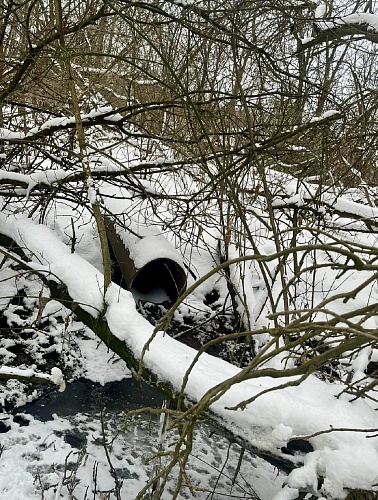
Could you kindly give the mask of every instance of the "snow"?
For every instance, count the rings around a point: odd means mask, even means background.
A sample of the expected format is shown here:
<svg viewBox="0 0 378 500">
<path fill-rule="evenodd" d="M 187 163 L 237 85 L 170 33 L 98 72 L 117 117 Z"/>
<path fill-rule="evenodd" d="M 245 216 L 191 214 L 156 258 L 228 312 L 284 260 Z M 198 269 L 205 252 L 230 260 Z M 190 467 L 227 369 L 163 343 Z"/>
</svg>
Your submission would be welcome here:
<svg viewBox="0 0 378 500">
<path fill-rule="evenodd" d="M 5 310 L 6 305 L 8 305 L 12 298 L 16 293 L 17 289 L 16 284 L 16 278 L 17 274 L 14 270 L 8 267 L 2 269 L 2 280 L 1 285 L 2 295 L 0 298 L 0 308 Z"/>
<path fill-rule="evenodd" d="M 139 239 L 131 236 L 129 234 L 123 233 L 121 236 L 127 247 L 130 251 L 130 256 L 133 260 L 137 269 L 141 269 L 148 263 L 160 258 L 164 258 L 169 259 L 181 265 L 182 265 L 182 258 L 175 248 L 161 235 L 152 235 L 143 237 Z"/>
<path fill-rule="evenodd" d="M 289 440 L 292 436 L 293 431 L 291 427 L 289 427 L 282 423 L 281 423 L 276 427 L 274 428 L 272 432 L 272 436 L 277 440 L 277 447 L 281 447 L 286 445 Z"/>
<path fill-rule="evenodd" d="M 87 186 L 88 198 L 91 204 L 93 205 L 96 203 L 97 199 L 96 189 L 95 189 L 94 185 L 93 178 L 89 177 L 91 178 L 87 179 Z"/>
<path fill-rule="evenodd" d="M 74 125 L 77 120 L 73 117 L 57 117 L 45 121 L 42 125 L 30 128 L 28 132 L 16 132 L 6 128 L 0 128 L 0 140 L 9 141 L 19 141 L 27 139 L 31 139 L 37 134 L 44 131 L 48 131 L 52 129 L 63 128 Z M 81 115 L 81 119 L 84 121 L 89 120 L 94 120 L 97 118 L 103 118 L 107 121 L 112 122 L 118 122 L 123 120 L 122 116 L 118 113 L 115 112 L 111 106 L 105 106 L 94 109 L 87 113 Z"/>
<path fill-rule="evenodd" d="M 273 200 L 273 207 L 282 207 L 286 205 L 292 205 L 302 206 L 318 198 L 324 205 L 345 214 L 345 217 L 353 215 L 373 221 L 378 221 L 378 209 L 374 207 L 365 204 L 359 203 L 345 197 L 338 196 L 330 191 L 321 192 L 319 196 L 316 188 L 310 183 L 304 181 L 299 184 L 294 180 L 290 182 L 287 182 L 283 188 L 283 193 Z"/>
<path fill-rule="evenodd" d="M 77 341 L 81 355 L 81 360 L 83 364 L 83 377 L 93 382 L 98 383 L 103 386 L 107 383 L 115 381 L 119 381 L 132 377 L 131 372 L 123 361 L 105 346 L 105 344 L 98 342 L 98 339 L 92 331 L 86 328 L 84 338 L 78 336 Z"/>
<path fill-rule="evenodd" d="M 71 174 L 66 171 L 61 169 L 49 169 L 51 170 L 37 171 L 29 175 L 12 172 L 7 172 L 0 169 L 0 180 L 5 181 L 1 184 L 6 184 L 6 181 L 18 183 L 26 184 L 27 186 L 25 190 L 25 196 L 28 197 L 32 189 L 40 184 L 50 186 L 55 183 L 65 179 Z"/>
<path fill-rule="evenodd" d="M 183 265 L 183 260 L 181 255 L 156 226 L 151 223 L 148 226 L 144 220 L 131 220 L 128 216 L 127 221 L 127 229 L 122 228 L 116 224 L 116 231 L 119 236 L 128 250 L 130 257 L 133 261 L 136 269 L 141 269 L 147 264 L 155 260 L 163 258 L 171 260 L 182 267 Z M 126 201 L 133 197 L 125 190 L 116 189 L 112 186 L 106 186 L 101 190 L 107 194 L 106 207 L 111 213 L 117 213 L 121 216 L 126 213 L 131 204 Z M 154 192 L 149 184 L 142 180 L 141 185 L 150 192 Z M 143 212 L 142 206 L 140 211 Z"/>
<path fill-rule="evenodd" d="M 313 117 L 310 121 L 310 123 L 315 123 L 322 120 L 341 114 L 336 110 L 329 110 L 325 112 L 320 116 L 318 117 Z"/>
<path fill-rule="evenodd" d="M 30 177 L 23 174 L 21 174 L 13 172 L 9 172 L 2 170 L 0 170 L 0 179 L 3 180 L 14 180 L 16 181 L 28 183 Z"/>
<path fill-rule="evenodd" d="M 325 21 L 317 22 L 317 26 L 321 29 L 331 29 L 338 26 L 342 26 L 346 24 L 368 25 L 372 32 L 378 31 L 378 16 L 374 14 L 368 13 L 356 13 L 348 15 L 336 19 L 332 21 Z"/>
<path fill-rule="evenodd" d="M 62 372 L 59 368 L 55 367 L 53 367 L 51 371 L 51 380 L 54 384 L 58 385 L 58 391 L 62 393 L 65 389 L 66 385 L 64 379 L 63 373 Z"/>
<path fill-rule="evenodd" d="M 36 185 L 41 184 L 51 185 L 52 184 L 66 178 L 67 176 L 67 171 L 60 169 L 54 169 L 52 170 L 43 171 L 39 172 L 35 172 L 30 175 L 29 188 L 30 189 Z"/>
<path fill-rule="evenodd" d="M 325 16 L 327 9 L 327 8 L 326 4 L 322 3 L 319 3 L 315 10 L 314 17 L 315 15 L 315 19 L 322 18 Z"/>
<path fill-rule="evenodd" d="M 38 372 L 30 368 L 21 369 L 12 367 L 4 366 L 0 366 L 0 375 L 3 375 L 11 377 L 15 377 L 28 378 L 37 377 L 44 380 L 49 381 L 58 386 L 59 392 L 63 392 L 65 388 L 65 383 L 63 375 L 60 369 L 54 366 L 51 371 L 51 375 Z"/>
<path fill-rule="evenodd" d="M 272 500 L 293 500 L 297 499 L 300 492 L 298 489 L 285 486 L 282 490 L 275 495 Z"/>
<path fill-rule="evenodd" d="M 31 369 L 19 369 L 5 366 L 1 366 L 3 367 L 0 367 L 0 374 L 13 376 L 11 375 L 22 377 L 30 378 L 36 375 L 35 371 Z M 41 374 L 41 378 L 45 378 L 46 380 L 50 380 L 50 376 L 48 375 Z"/>
<path fill-rule="evenodd" d="M 44 225 L 36 224 L 30 219 L 23 217 L 10 217 L 0 213 L 0 223 L 8 236 L 13 235 L 20 246 L 29 249 L 33 252 L 33 268 L 49 276 L 53 279 L 57 279 L 66 284 L 71 297 L 75 300 L 87 311 L 95 317 L 103 307 L 103 275 L 93 268 L 91 264 L 76 254 L 71 254 L 69 248 L 56 238 L 52 231 Z"/>
<path fill-rule="evenodd" d="M 25 134 L 21 132 L 14 132 L 8 129 L 4 128 L 0 128 L 0 138 L 4 140 L 18 140 L 23 139 L 25 138 Z"/>
</svg>

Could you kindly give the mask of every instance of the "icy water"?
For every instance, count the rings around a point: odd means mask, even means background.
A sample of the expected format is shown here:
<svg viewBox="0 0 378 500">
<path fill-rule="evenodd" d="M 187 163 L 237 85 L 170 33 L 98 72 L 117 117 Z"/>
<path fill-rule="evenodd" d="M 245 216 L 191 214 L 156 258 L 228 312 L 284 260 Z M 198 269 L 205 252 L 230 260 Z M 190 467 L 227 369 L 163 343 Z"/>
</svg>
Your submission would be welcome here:
<svg viewBox="0 0 378 500">
<path fill-rule="evenodd" d="M 130 410 L 146 406 L 160 407 L 163 401 L 163 397 L 161 393 L 142 382 L 138 382 L 131 378 L 128 378 L 121 381 L 112 382 L 102 385 L 86 380 L 79 380 L 72 383 L 68 384 L 64 392 L 59 392 L 54 390 L 37 400 L 18 409 L 18 412 L 26 413 L 42 421 L 51 420 L 54 413 L 62 417 L 68 417 L 73 416 L 78 413 L 84 413 L 96 415 L 105 408 L 107 412 L 126 412 Z"/>
<path fill-rule="evenodd" d="M 159 392 L 128 377 L 120 382 L 113 382 L 103 385 L 83 380 L 69 384 L 64 392 L 52 391 L 34 402 L 18 408 L 14 415 L 6 421 L 0 435 L 0 443 L 3 449 L 0 461 L 0 500 L 90 500 L 133 500 L 150 479 L 157 467 L 164 467 L 170 462 L 168 457 L 159 460 L 153 458 L 159 447 L 159 419 L 146 413 L 134 417 L 126 429 L 124 425 L 126 411 L 147 406 L 160 407 L 164 398 Z M 213 435 L 212 431 L 204 424 L 199 425 L 194 435 L 192 453 L 187 466 L 187 483 L 181 487 L 179 499 L 193 499 L 190 489 L 195 490 L 197 499 L 225 500 L 235 498 L 271 500 L 282 485 L 285 476 L 277 476 L 277 470 L 262 460 L 245 452 L 237 473 L 241 449 L 218 435 Z M 177 465 L 170 471 L 162 499 L 170 500 L 177 483 L 178 471 Z M 171 451 L 178 438 L 174 431 L 169 431 L 163 445 L 163 450 Z M 141 498 L 148 500 L 148 493 Z"/>
</svg>

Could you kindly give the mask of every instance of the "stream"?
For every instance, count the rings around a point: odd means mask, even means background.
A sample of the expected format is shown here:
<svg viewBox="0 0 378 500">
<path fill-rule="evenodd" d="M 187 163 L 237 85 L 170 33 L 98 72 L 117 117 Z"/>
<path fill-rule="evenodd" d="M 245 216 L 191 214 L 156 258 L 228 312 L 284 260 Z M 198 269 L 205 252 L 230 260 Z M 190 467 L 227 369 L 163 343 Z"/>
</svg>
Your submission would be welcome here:
<svg viewBox="0 0 378 500">
<path fill-rule="evenodd" d="M 16 409 L 8 419 L 1 422 L 3 426 L 0 430 L 0 500 L 133 500 L 159 468 L 166 466 L 169 462 L 169 455 L 164 458 L 153 458 L 159 447 L 159 417 L 145 413 L 135 415 L 125 429 L 125 412 L 142 407 L 160 408 L 164 399 L 160 392 L 129 377 L 123 380 L 102 385 L 82 379 L 69 384 L 64 392 L 53 390 L 34 401 Z M 186 467 L 187 477 L 180 489 L 178 500 L 193 498 L 191 491 L 195 491 L 197 500 L 236 498 L 270 500 L 281 487 L 285 476 L 277 475 L 277 470 L 265 461 L 248 453 L 241 454 L 240 447 L 213 433 L 206 423 L 198 424 L 194 432 L 192 452 Z M 179 469 L 177 464 L 169 473 L 161 500 L 170 500 L 177 484 Z M 167 432 L 162 449 L 168 452 L 173 450 L 178 437 L 176 429 Z M 147 493 L 140 498 L 147 500 L 151 497 Z"/>
<path fill-rule="evenodd" d="M 82 379 L 69 383 L 63 392 L 59 392 L 54 389 L 37 400 L 17 409 L 17 413 L 26 413 L 42 421 L 47 421 L 52 419 L 53 413 L 63 417 L 69 417 L 79 413 L 96 415 L 106 408 L 106 412 L 115 413 L 124 412 L 146 406 L 161 407 L 164 397 L 158 390 L 154 389 L 145 383 L 136 381 L 132 378 L 127 378 L 120 381 L 109 382 L 104 385 L 87 380 Z"/>
</svg>

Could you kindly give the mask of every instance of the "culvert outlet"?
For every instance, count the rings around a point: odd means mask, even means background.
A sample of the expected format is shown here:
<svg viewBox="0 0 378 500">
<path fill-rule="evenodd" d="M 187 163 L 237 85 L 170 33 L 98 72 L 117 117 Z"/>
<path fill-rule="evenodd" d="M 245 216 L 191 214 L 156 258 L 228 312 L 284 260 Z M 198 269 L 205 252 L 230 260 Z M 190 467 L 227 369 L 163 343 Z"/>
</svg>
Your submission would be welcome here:
<svg viewBox="0 0 378 500">
<path fill-rule="evenodd" d="M 186 288 L 187 283 L 186 274 L 180 254 L 167 240 L 162 234 L 157 235 L 137 236 L 136 231 L 132 233 L 113 224 L 107 217 L 105 220 L 108 240 L 122 276 L 123 285 L 132 293 L 135 299 L 158 304 L 163 303 L 173 304 Z"/>
</svg>

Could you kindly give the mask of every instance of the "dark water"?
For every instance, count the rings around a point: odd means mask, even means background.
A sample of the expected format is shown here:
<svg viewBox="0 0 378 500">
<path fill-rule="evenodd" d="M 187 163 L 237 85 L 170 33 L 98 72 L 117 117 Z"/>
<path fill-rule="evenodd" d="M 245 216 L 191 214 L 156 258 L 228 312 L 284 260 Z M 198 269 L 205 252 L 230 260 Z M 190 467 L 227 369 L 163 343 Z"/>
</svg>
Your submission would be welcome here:
<svg viewBox="0 0 378 500">
<path fill-rule="evenodd" d="M 154 389 L 142 382 L 138 382 L 131 378 L 120 381 L 108 383 L 103 386 L 97 383 L 82 379 L 76 381 L 68 384 L 64 392 L 59 392 L 55 389 L 32 402 L 18 408 L 15 413 L 23 413 L 28 414 L 42 421 L 47 421 L 52 419 L 52 415 L 56 414 L 62 417 L 68 417 L 79 413 L 94 414 L 99 412 L 106 408 L 107 412 L 113 412 L 127 411 L 145 406 L 160 407 L 165 397 L 158 390 Z"/>
<path fill-rule="evenodd" d="M 121 381 L 108 383 L 103 386 L 97 383 L 82 379 L 68 384 L 64 392 L 59 392 L 55 389 L 34 401 L 16 409 L 13 420 L 22 425 L 28 425 L 29 421 L 24 419 L 23 414 L 30 415 L 39 420 L 45 422 L 52 420 L 54 414 L 72 421 L 72 428 L 64 434 L 64 440 L 74 447 L 79 448 L 85 445 L 87 439 L 86 434 L 79 430 L 74 417 L 81 414 L 87 415 L 90 420 L 98 421 L 101 411 L 106 410 L 106 419 L 111 419 L 117 415 L 121 415 L 130 410 L 146 407 L 161 407 L 165 398 L 162 393 L 142 382 L 138 382 L 132 377 Z M 314 450 L 309 442 L 299 439 L 293 439 L 281 451 L 287 455 L 304 454 Z M 280 470 L 287 473 L 293 469 L 293 463 L 283 457 L 277 458 L 261 453 L 257 455 Z M 2 430 L 0 421 L 0 433 L 8 432 L 9 428 L 5 423 Z M 217 433 L 223 434 L 218 428 Z M 148 417 L 144 420 L 148 422 Z"/>
</svg>

